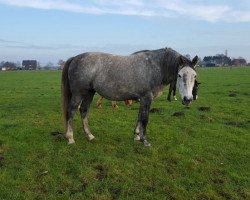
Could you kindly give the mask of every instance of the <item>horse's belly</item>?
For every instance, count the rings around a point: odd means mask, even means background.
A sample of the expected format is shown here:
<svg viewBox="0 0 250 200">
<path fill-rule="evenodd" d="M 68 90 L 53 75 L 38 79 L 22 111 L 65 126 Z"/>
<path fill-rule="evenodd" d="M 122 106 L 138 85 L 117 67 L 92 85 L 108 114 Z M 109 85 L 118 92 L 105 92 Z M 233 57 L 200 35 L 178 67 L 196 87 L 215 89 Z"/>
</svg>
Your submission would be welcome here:
<svg viewBox="0 0 250 200">
<path fill-rule="evenodd" d="M 116 101 L 131 100 L 129 99 L 134 100 L 135 100 L 139 99 L 139 95 L 137 93 L 129 92 L 130 91 L 124 92 L 120 91 L 108 90 L 100 90 L 96 89 L 96 92 L 105 98 L 111 100 Z"/>
<path fill-rule="evenodd" d="M 94 90 L 99 94 L 105 98 L 111 100 L 120 101 L 132 99 L 133 100 L 139 99 L 139 91 L 134 89 L 137 89 L 135 88 L 125 84 L 111 83 L 109 84 L 105 84 L 95 85 Z"/>
</svg>

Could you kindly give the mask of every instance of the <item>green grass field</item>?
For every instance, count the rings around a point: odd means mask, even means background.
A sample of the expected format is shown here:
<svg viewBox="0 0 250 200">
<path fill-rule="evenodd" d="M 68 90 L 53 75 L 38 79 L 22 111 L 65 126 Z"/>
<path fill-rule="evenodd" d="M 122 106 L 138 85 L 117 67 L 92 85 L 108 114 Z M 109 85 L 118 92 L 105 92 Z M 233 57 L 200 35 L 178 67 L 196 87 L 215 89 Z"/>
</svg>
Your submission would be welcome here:
<svg viewBox="0 0 250 200">
<path fill-rule="evenodd" d="M 74 125 L 74 135 L 76 143 L 72 145 L 68 145 L 66 140 L 59 134 L 64 130 L 60 107 L 60 71 L 26 71 L 0 72 L 0 200 L 55 199 L 98 199 L 102 200 L 117 199 L 157 199 L 250 199 L 250 68 L 203 68 L 198 70 L 198 79 L 201 83 L 198 100 L 192 103 L 189 109 L 185 108 L 180 101 L 166 102 L 167 88 L 164 94 L 153 102 L 152 107 L 162 109 L 161 113 L 151 113 L 148 128 L 148 140 L 152 144 L 152 148 L 146 148 L 139 142 L 133 141 L 133 130 L 135 125 L 139 104 L 135 103 L 128 109 L 123 102 L 119 102 L 119 109 L 113 110 L 110 101 L 105 100 L 102 109 L 96 109 L 97 94 L 89 112 L 89 122 L 91 130 L 96 137 L 95 141 L 89 142 L 83 134 L 79 113 L 75 114 Z M 210 107 L 209 111 L 200 111 L 199 107 Z M 172 116 L 176 112 L 184 112 L 184 116 Z"/>
</svg>

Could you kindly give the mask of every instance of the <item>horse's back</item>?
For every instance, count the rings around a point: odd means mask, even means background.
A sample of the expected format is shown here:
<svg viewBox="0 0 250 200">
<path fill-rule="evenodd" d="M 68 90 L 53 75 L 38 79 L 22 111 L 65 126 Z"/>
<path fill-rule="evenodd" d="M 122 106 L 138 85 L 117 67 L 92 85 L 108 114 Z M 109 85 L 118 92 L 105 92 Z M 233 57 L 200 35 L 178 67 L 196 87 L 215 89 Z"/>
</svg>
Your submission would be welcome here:
<svg viewBox="0 0 250 200">
<path fill-rule="evenodd" d="M 151 82 L 158 77 L 159 69 L 152 68 L 152 64 L 148 58 L 142 53 L 126 56 L 120 56 L 111 54 L 103 53 L 86 53 L 76 56 L 72 62 L 69 69 L 70 73 L 70 77 L 72 84 L 72 90 L 76 89 L 80 90 L 93 89 L 101 95 L 109 99 L 115 100 L 138 99 L 140 94 L 150 89 Z"/>
</svg>

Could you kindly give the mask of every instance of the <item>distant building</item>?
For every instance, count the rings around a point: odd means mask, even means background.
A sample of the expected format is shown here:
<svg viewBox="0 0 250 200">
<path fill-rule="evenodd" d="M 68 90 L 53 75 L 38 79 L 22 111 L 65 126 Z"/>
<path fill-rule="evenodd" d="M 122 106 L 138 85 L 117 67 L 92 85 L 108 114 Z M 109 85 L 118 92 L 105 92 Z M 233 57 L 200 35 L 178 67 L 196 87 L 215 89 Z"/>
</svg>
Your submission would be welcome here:
<svg viewBox="0 0 250 200">
<path fill-rule="evenodd" d="M 11 62 L 1 62 L 1 64 L 0 68 L 2 71 L 15 70 L 16 70 L 17 67 L 15 63 Z"/>
<path fill-rule="evenodd" d="M 22 63 L 23 68 L 26 70 L 36 70 L 38 66 L 38 62 L 35 60 L 23 60 Z"/>
<path fill-rule="evenodd" d="M 246 66 L 247 64 L 246 60 L 243 58 L 239 58 L 237 59 L 233 59 L 232 61 L 232 65 L 239 66 Z"/>
</svg>

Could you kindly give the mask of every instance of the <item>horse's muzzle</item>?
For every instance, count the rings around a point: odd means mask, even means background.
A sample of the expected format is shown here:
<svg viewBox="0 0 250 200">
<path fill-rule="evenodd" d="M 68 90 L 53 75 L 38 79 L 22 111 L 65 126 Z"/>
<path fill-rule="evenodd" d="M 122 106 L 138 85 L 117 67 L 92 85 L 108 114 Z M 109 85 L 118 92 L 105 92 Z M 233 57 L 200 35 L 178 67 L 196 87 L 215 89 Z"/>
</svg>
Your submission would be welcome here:
<svg viewBox="0 0 250 200">
<path fill-rule="evenodd" d="M 193 98 L 188 98 L 185 96 L 182 101 L 182 104 L 187 106 L 192 102 Z"/>
</svg>

